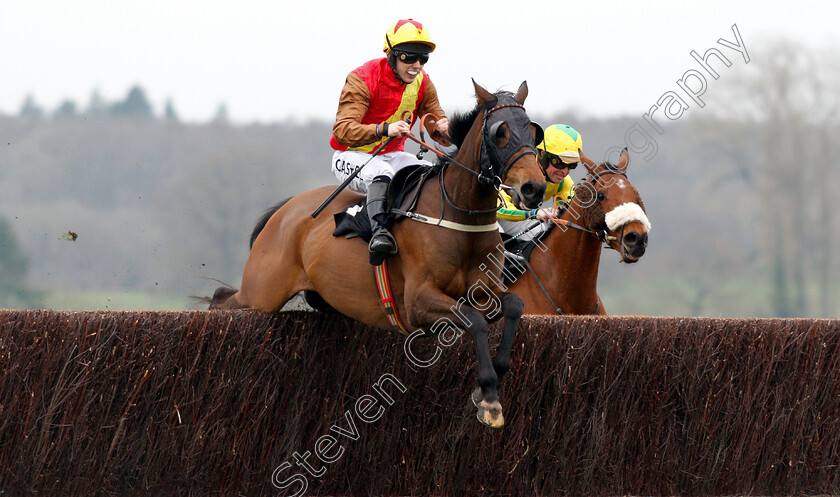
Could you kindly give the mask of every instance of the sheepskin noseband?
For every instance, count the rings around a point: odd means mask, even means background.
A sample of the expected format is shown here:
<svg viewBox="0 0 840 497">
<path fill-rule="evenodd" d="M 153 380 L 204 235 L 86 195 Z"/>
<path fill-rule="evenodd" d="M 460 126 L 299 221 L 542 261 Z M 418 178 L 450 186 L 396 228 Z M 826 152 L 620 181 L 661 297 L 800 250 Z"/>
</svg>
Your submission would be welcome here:
<svg viewBox="0 0 840 497">
<path fill-rule="evenodd" d="M 651 225 L 648 218 L 642 209 L 638 204 L 631 202 L 627 202 L 616 207 L 605 215 L 605 221 L 610 231 L 614 231 L 627 224 L 633 222 L 638 222 L 642 224 L 646 231 L 650 231 Z"/>
</svg>

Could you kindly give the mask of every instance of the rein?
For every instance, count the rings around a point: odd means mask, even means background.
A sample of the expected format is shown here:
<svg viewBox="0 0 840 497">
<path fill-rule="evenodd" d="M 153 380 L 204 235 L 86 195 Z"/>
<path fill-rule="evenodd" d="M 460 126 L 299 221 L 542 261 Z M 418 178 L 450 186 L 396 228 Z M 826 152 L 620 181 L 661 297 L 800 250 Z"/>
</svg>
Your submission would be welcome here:
<svg viewBox="0 0 840 497">
<path fill-rule="evenodd" d="M 516 103 L 508 103 L 494 106 L 485 113 L 482 124 L 481 151 L 480 163 L 482 163 L 482 171 L 478 172 L 458 162 L 454 157 L 434 148 L 429 148 L 423 139 L 419 139 L 409 131 L 406 137 L 417 143 L 421 146 L 421 154 L 428 150 L 435 154 L 447 164 L 451 163 L 477 178 L 480 183 L 485 184 L 492 184 L 497 188 L 511 189 L 513 188 L 502 183 L 501 179 L 520 158 L 526 155 L 536 155 L 534 147 L 521 149 L 518 153 L 505 162 L 505 166 L 500 175 L 486 175 L 485 170 L 484 163 L 489 161 L 489 157 L 487 157 L 485 130 L 487 118 L 493 112 L 501 109 L 514 107 L 524 109 L 523 105 Z M 421 121 L 421 138 L 424 135 Z M 492 172 L 492 163 L 488 169 Z M 451 141 L 449 137 L 446 138 Z"/>
<path fill-rule="evenodd" d="M 616 239 L 619 237 L 612 236 L 607 234 L 607 230 L 593 231 L 586 228 L 582 226 L 567 220 L 553 218 L 551 220 L 554 224 L 564 226 L 586 232 L 592 234 L 598 238 L 601 242 L 606 244 L 608 248 L 613 248 L 607 243 Z"/>
<path fill-rule="evenodd" d="M 406 136 L 406 137 L 421 145 L 421 152 L 430 151 L 434 153 L 447 164 L 453 164 L 459 167 L 465 171 L 479 178 L 482 177 L 480 173 L 475 171 L 455 160 L 455 158 L 437 149 L 428 147 L 425 142 L 415 136 L 409 131 Z"/>
<path fill-rule="evenodd" d="M 405 136 L 421 146 L 421 153 L 432 150 L 443 162 L 443 170 L 439 176 L 439 185 L 443 201 L 457 211 L 471 216 L 492 214 L 496 212 L 498 208 L 474 210 L 461 208 L 454 204 L 447 191 L 443 182 L 443 173 L 448 165 L 453 164 L 477 178 L 480 185 L 493 186 L 498 193 L 501 188 L 512 189 L 510 186 L 503 184 L 501 180 L 519 159 L 528 154 L 537 155 L 533 143 L 528 147 L 522 144 L 522 140 L 514 140 L 514 128 L 509 125 L 511 135 L 509 143 L 501 150 L 505 151 L 501 156 L 496 148 L 491 149 L 495 160 L 492 160 L 487 148 L 487 127 L 488 119 L 494 112 L 508 108 L 520 108 L 524 113 L 524 106 L 516 101 L 491 106 L 483 115 L 480 141 L 480 155 L 479 159 L 480 171 L 478 172 L 460 163 L 453 157 L 434 148 L 429 148 L 423 140 L 419 139 L 410 132 Z M 472 229 L 462 229 L 468 225 L 446 221 L 450 228 L 462 231 L 477 231 Z M 480 225 L 481 231 L 487 231 L 491 229 L 498 229 L 498 223 Z M 503 118 L 490 126 L 490 130 L 493 135 L 500 125 L 506 122 Z M 441 202 L 440 219 L 431 224 L 443 226 L 443 219 L 444 204 Z M 499 175 L 495 173 L 494 163 L 504 165 Z M 512 145 L 518 153 L 508 153 L 505 149 Z M 421 119 L 421 136 L 423 136 L 422 128 L 425 117 Z M 421 220 L 410 216 L 406 216 L 416 220 Z"/>
</svg>

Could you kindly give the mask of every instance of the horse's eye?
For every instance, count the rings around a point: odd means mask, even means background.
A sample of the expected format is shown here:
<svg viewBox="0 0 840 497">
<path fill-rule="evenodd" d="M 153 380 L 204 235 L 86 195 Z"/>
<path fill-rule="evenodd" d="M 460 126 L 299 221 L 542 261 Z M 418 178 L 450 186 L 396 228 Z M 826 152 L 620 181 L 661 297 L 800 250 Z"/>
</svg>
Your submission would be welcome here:
<svg viewBox="0 0 840 497">
<path fill-rule="evenodd" d="M 604 201 L 606 197 L 603 191 L 598 191 L 596 196 L 598 201 Z"/>
<path fill-rule="evenodd" d="M 490 130 L 490 135 L 492 139 L 496 146 L 502 147 L 506 146 L 509 140 L 509 126 L 503 121 L 498 122 L 491 126 Z"/>
</svg>

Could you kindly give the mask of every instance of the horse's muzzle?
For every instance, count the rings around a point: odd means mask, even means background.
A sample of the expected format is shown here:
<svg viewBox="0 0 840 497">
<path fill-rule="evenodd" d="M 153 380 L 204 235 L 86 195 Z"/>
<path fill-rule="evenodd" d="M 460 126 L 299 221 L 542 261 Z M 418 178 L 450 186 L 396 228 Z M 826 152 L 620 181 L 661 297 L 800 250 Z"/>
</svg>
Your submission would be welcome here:
<svg viewBox="0 0 840 497">
<path fill-rule="evenodd" d="M 621 242 L 624 254 L 630 257 L 625 257 L 625 262 L 635 262 L 645 254 L 648 241 L 648 232 L 640 232 L 632 231 L 623 235 Z"/>
<path fill-rule="evenodd" d="M 537 208 L 542 203 L 547 185 L 545 182 L 539 183 L 533 180 L 529 180 L 519 188 L 521 198 L 526 207 L 531 208 Z"/>
</svg>

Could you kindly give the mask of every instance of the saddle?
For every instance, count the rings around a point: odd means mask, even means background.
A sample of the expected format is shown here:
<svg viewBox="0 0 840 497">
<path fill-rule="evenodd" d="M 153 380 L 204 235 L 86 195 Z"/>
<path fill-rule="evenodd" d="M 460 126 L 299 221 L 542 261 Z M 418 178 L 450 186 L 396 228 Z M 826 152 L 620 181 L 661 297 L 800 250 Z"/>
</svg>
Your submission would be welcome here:
<svg viewBox="0 0 840 497">
<path fill-rule="evenodd" d="M 387 195 L 389 213 L 384 225 L 387 229 L 406 216 L 394 211 L 411 212 L 416 206 L 422 186 L 429 180 L 437 176 L 441 170 L 441 166 L 412 165 L 404 168 L 397 172 L 390 182 Z M 334 215 L 336 226 L 332 236 L 344 236 L 348 238 L 359 237 L 368 243 L 373 235 L 366 209 L 366 199 L 362 198 L 359 202 Z"/>
</svg>

